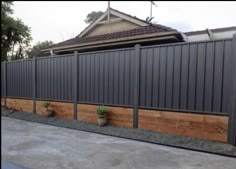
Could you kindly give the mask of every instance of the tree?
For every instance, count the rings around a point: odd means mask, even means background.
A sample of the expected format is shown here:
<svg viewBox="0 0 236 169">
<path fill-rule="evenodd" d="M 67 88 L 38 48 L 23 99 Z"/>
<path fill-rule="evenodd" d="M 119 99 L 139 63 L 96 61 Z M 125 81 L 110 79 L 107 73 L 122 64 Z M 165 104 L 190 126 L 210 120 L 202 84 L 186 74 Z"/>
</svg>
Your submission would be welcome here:
<svg viewBox="0 0 236 169">
<path fill-rule="evenodd" d="M 42 49 L 48 48 L 50 46 L 54 44 L 52 41 L 42 41 L 44 42 L 39 42 L 30 49 L 28 53 L 28 57 L 31 58 L 34 56 L 37 57 L 47 56 L 43 51 L 42 53 Z"/>
<path fill-rule="evenodd" d="M 87 15 L 85 20 L 83 20 L 87 23 L 86 24 L 92 23 L 94 21 L 104 13 L 101 11 L 93 11 L 88 14 Z"/>
<path fill-rule="evenodd" d="M 26 47 L 27 49 L 31 40 L 30 28 L 24 24 L 22 20 L 11 17 L 10 14 L 13 14 L 12 5 L 13 5 L 13 1 L 1 1 L 1 52 L 1 61 L 7 60 L 8 57 L 11 56 L 12 60 L 23 58 L 26 54 Z"/>
<path fill-rule="evenodd" d="M 2 1 L 1 4 L 2 5 L 1 10 L 1 16 L 3 16 L 8 15 L 13 13 L 13 9 L 12 11 L 11 6 L 13 3 L 13 1 Z"/>
</svg>

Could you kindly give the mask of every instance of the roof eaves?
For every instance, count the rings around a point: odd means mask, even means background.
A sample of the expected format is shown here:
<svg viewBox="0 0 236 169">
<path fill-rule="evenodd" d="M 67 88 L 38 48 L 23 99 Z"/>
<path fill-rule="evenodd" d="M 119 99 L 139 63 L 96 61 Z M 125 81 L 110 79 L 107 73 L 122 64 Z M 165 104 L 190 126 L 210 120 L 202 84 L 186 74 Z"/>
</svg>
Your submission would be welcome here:
<svg viewBox="0 0 236 169">
<path fill-rule="evenodd" d="M 131 37 L 128 38 L 135 39 L 144 37 L 146 38 L 154 36 L 152 35 L 165 36 L 170 35 L 174 35 L 181 39 L 179 36 L 179 32 L 175 31 L 167 31 L 169 32 L 154 33 L 143 35 L 139 35 Z M 71 45 L 66 44 L 62 46 L 56 46 L 56 45 L 52 47 L 49 49 L 47 50 L 53 49 L 53 50 L 61 48 L 65 48 L 73 46 L 82 45 L 88 45 L 96 43 L 99 43 L 96 41 L 97 42 L 92 41 L 92 42 L 79 43 L 79 42 L 76 44 L 71 44 L 73 45 L 69 44 Z M 109 41 L 109 42 L 112 41 L 112 42 L 115 41 L 119 41 L 116 39 L 107 39 L 103 41 L 98 41 L 101 43 L 104 43 L 106 41 Z M 122 38 L 118 40 L 120 41 L 122 39 L 126 38 L 125 37 L 120 37 Z"/>
<path fill-rule="evenodd" d="M 236 30 L 236 26 L 231 26 L 233 27 L 225 27 L 221 28 L 209 29 L 213 32 L 218 32 L 225 31 Z M 188 35 L 192 35 L 201 34 L 207 33 L 207 32 L 206 28 L 205 30 L 201 30 L 195 31 L 184 32 L 184 34 Z"/>
<path fill-rule="evenodd" d="M 67 45 L 69 43 L 80 43 L 79 40 L 81 38 L 73 38 L 69 39 L 65 41 L 55 44 L 50 46 L 49 48 L 52 48 L 57 47 L 61 45 L 61 46 L 63 45 Z M 151 26 L 156 27 L 164 30 L 165 31 L 171 32 L 175 31 L 178 35 L 179 32 L 176 30 L 172 28 L 161 25 L 159 25 L 155 24 L 157 25 L 153 25 Z M 102 36 L 107 35 L 109 34 L 102 34 L 100 35 L 96 35 L 98 36 Z M 90 38 L 88 39 L 93 38 L 97 36 L 95 36 L 87 37 Z M 87 38 L 85 36 L 85 38 L 86 39 L 82 38 L 83 39 L 86 41 Z M 85 42 L 80 42 L 83 43 L 87 43 Z M 76 41 L 78 42 L 75 42 Z"/>
</svg>

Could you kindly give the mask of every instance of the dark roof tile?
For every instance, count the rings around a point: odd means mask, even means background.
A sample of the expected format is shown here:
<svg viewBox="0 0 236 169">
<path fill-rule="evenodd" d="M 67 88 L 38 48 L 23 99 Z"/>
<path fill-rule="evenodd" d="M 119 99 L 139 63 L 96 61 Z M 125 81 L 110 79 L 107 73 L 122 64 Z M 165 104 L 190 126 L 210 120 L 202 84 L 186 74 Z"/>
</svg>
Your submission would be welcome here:
<svg viewBox="0 0 236 169">
<path fill-rule="evenodd" d="M 147 34 L 154 33 L 162 32 L 175 31 L 177 32 L 177 30 L 173 29 L 172 28 L 157 24 L 151 24 L 148 26 L 146 26 L 129 30 L 125 31 L 116 32 L 112 33 L 103 34 L 99 35 L 84 37 L 78 37 L 74 38 L 58 43 L 51 46 L 49 47 L 60 47 L 70 45 L 74 45 L 74 44 L 91 42 L 104 40 L 120 38 L 125 37 L 130 37 L 134 36 Z"/>
</svg>

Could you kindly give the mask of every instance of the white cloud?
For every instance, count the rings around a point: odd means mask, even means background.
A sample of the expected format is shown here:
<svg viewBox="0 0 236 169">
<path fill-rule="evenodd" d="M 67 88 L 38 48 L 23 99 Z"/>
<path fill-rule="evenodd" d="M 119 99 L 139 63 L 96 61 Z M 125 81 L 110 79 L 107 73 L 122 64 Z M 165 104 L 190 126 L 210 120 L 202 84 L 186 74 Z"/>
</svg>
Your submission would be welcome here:
<svg viewBox="0 0 236 169">
<path fill-rule="evenodd" d="M 107 7 L 107 1 L 68 1 L 70 2 L 62 1 L 40 1 L 31 2 L 23 1 L 20 2 L 14 1 L 14 16 L 22 19 L 24 23 L 31 27 L 33 39 L 33 44 L 39 41 L 50 40 L 58 42 L 71 38 L 77 35 L 87 26 L 84 21 L 88 13 L 94 10 L 96 11 L 100 10 L 105 11 Z M 204 1 L 200 2 L 173 2 L 155 1 L 158 7 L 153 7 L 153 12 L 154 20 L 161 24 L 172 27 L 181 31 L 199 30 L 209 28 L 215 28 L 231 26 L 236 26 L 236 2 L 208 2 Z M 111 1 L 111 7 L 134 16 L 144 19 L 150 14 L 150 1 Z"/>
</svg>

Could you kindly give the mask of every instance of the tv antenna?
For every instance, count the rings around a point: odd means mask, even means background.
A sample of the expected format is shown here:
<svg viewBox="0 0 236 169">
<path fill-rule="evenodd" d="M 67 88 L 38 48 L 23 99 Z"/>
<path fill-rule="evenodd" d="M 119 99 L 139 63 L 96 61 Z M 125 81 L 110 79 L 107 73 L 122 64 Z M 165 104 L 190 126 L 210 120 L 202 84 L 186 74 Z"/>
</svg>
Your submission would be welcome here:
<svg viewBox="0 0 236 169">
<path fill-rule="evenodd" d="M 108 1 L 108 11 L 107 20 L 109 24 L 110 22 L 110 1 Z"/>
<path fill-rule="evenodd" d="M 155 1 L 149 1 L 151 2 L 150 5 L 151 5 L 150 8 L 150 17 L 147 17 L 146 20 L 147 22 L 151 22 L 151 21 L 154 17 L 152 15 L 152 6 L 154 5 L 156 7 L 158 6 L 153 2 Z"/>
</svg>

